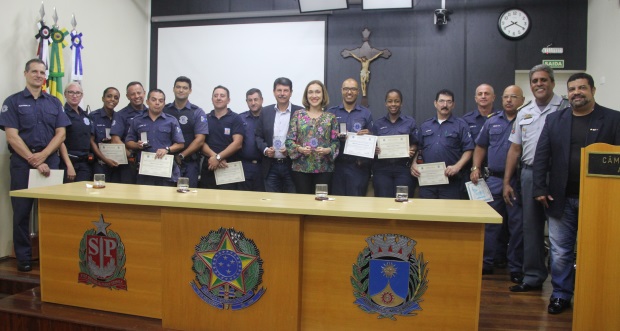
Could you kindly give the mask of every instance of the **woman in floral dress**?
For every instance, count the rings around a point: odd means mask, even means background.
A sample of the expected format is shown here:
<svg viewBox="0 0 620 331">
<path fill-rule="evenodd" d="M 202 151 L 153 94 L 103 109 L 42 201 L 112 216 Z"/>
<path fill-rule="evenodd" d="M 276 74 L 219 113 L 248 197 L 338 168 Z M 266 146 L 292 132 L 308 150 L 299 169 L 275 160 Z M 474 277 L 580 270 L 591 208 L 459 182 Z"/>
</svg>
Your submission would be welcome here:
<svg viewBox="0 0 620 331">
<path fill-rule="evenodd" d="M 292 160 L 292 177 L 295 184 L 297 193 L 306 194 L 314 194 L 315 184 L 329 184 L 334 170 L 334 162 L 339 152 L 338 123 L 334 115 L 323 110 L 329 102 L 329 98 L 325 85 L 317 80 L 313 80 L 305 88 L 302 103 L 305 108 L 297 111 L 291 118 L 287 138 L 285 143 L 289 155 Z"/>
</svg>

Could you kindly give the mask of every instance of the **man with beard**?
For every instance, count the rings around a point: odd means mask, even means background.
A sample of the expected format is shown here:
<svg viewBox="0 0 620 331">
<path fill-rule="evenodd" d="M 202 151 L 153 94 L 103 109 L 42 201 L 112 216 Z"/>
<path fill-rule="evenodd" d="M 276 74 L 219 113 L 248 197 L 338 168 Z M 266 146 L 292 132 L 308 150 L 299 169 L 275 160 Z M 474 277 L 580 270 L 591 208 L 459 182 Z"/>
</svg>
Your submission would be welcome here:
<svg viewBox="0 0 620 331">
<path fill-rule="evenodd" d="M 530 86 L 536 102 L 530 102 L 520 110 L 514 123 L 509 139 L 512 143 L 507 155 L 503 184 L 503 197 L 507 204 L 512 206 L 517 200 L 517 195 L 510 181 L 516 170 L 520 155 L 521 163 L 520 182 L 521 186 L 523 214 L 524 257 L 523 267 L 524 278 L 521 284 L 510 287 L 511 292 L 526 292 L 532 290 L 542 290 L 542 285 L 548 275 L 545 259 L 544 238 L 545 215 L 542 206 L 534 201 L 533 184 L 533 165 L 536 146 L 547 115 L 561 108 L 562 98 L 553 92 L 555 85 L 553 70 L 549 66 L 540 64 L 533 67 L 529 72 Z"/>
<path fill-rule="evenodd" d="M 140 82 L 134 81 L 128 84 L 126 88 L 126 96 L 130 102 L 127 106 L 114 114 L 113 120 L 110 132 L 112 143 L 117 144 L 124 144 L 128 130 L 130 121 L 135 117 L 143 113 L 146 108 L 143 104 L 145 93 L 143 86 Z M 127 149 L 126 151 L 131 164 L 119 165 L 118 170 L 120 174 L 120 182 L 127 184 L 135 184 L 137 179 L 137 167 L 135 161 L 136 160 L 131 150 Z"/>
<path fill-rule="evenodd" d="M 578 224 L 581 156 L 581 149 L 593 143 L 603 143 L 620 145 L 620 113 L 596 104 L 594 97 L 596 90 L 593 79 L 588 73 L 576 73 L 567 80 L 568 96 L 571 106 L 548 116 L 537 144 L 533 167 L 534 198 L 544 206 L 549 222 L 549 237 L 551 244 L 551 273 L 553 290 L 548 307 L 549 314 L 559 314 L 570 306 L 574 288 L 574 249 L 576 242 Z"/>
<path fill-rule="evenodd" d="M 262 152 L 256 147 L 256 135 L 255 137 L 256 128 L 262 108 L 263 99 L 261 91 L 255 87 L 246 92 L 246 101 L 249 110 L 240 114 L 245 124 L 245 134 L 242 148 L 239 154 L 241 159 L 245 177 L 245 181 L 238 183 L 238 189 L 248 191 L 264 191 L 264 182 L 262 176 Z"/>
<path fill-rule="evenodd" d="M 174 101 L 164 107 L 163 112 L 176 118 L 181 128 L 185 142 L 184 149 L 175 155 L 175 161 L 180 169 L 180 177 L 187 177 L 189 180 L 189 187 L 194 188 L 198 187 L 198 179 L 200 172 L 200 156 L 199 152 L 209 132 L 206 115 L 203 109 L 194 104 L 190 103 L 188 99 L 192 91 L 192 82 L 188 77 L 180 76 L 174 82 L 173 90 L 175 97 Z"/>
<path fill-rule="evenodd" d="M 507 152 L 512 143 L 508 140 L 515 117 L 519 109 L 524 103 L 523 91 L 520 87 L 513 85 L 506 88 L 502 96 L 502 103 L 504 110 L 496 113 L 489 118 L 482 127 L 480 132 L 475 141 L 476 145 L 473 155 L 473 165 L 470 177 L 471 181 L 477 185 L 479 179 L 484 176 L 494 200 L 488 204 L 503 217 L 503 224 L 485 224 L 485 230 L 483 264 L 482 274 L 492 274 L 497 251 L 505 247 L 507 242 L 500 240 L 504 228 L 508 229 L 508 265 L 510 269 L 511 281 L 518 284 L 522 282 L 523 250 L 522 211 L 520 201 L 510 206 L 506 204 L 502 197 L 503 179 Z M 482 170 L 484 162 L 488 155 L 488 171 L 485 175 Z M 511 185 L 517 187 L 516 183 L 517 177 L 513 176 Z"/>
<path fill-rule="evenodd" d="M 340 127 L 346 124 L 346 130 L 340 132 L 339 136 L 340 142 L 340 151 L 338 157 L 335 161 L 335 169 L 331 184 L 331 193 L 335 195 L 352 196 L 366 196 L 370 174 L 371 159 L 344 154 L 344 149 L 348 132 L 356 133 L 357 135 L 372 134 L 373 122 L 372 115 L 369 109 L 356 103 L 359 92 L 358 82 L 352 78 L 347 78 L 342 85 L 342 104 L 330 108 L 327 110 L 335 115 Z"/>
<path fill-rule="evenodd" d="M 419 146 L 425 163 L 446 162 L 445 174 L 449 179 L 449 183 L 444 185 L 437 185 L 421 186 L 419 192 L 419 198 L 438 199 L 459 199 L 461 188 L 463 184 L 461 171 L 471 158 L 474 145 L 466 122 L 452 114 L 454 107 L 454 92 L 445 89 L 438 91 L 434 103 L 438 115 L 423 122 L 419 131 Z M 416 177 L 421 177 L 415 162 L 411 166 L 411 174 Z"/>
</svg>

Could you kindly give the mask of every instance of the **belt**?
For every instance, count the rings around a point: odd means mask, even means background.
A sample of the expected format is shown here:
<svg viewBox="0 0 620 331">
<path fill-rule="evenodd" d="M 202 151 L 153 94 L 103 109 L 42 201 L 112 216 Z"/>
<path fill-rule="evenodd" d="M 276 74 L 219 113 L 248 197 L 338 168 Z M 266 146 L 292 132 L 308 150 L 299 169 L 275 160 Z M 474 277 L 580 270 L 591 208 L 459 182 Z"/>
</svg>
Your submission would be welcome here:
<svg viewBox="0 0 620 331">
<path fill-rule="evenodd" d="M 504 172 L 498 172 L 490 171 L 489 169 L 488 174 L 488 176 L 498 177 L 499 178 L 503 178 L 504 176 Z"/>
<path fill-rule="evenodd" d="M 76 162 L 87 162 L 89 158 L 88 155 L 84 156 L 77 156 L 69 154 L 69 157 L 71 161 Z"/>
<path fill-rule="evenodd" d="M 257 164 L 261 163 L 261 160 L 249 160 L 243 159 L 242 162 L 246 163 Z"/>
<path fill-rule="evenodd" d="M 272 160 L 276 163 L 280 164 L 284 164 L 289 163 L 289 159 L 287 158 L 275 158 Z"/>
<path fill-rule="evenodd" d="M 522 165 L 523 170 L 524 169 L 531 169 L 529 170 L 533 169 L 533 166 L 525 164 L 524 162 Z"/>
</svg>

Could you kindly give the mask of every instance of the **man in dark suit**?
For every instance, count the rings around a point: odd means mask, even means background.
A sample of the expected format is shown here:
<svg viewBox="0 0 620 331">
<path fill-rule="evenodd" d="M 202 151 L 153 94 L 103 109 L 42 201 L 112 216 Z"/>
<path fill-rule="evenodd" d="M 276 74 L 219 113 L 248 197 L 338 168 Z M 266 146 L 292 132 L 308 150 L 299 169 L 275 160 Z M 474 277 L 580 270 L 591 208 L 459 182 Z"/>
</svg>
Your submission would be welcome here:
<svg viewBox="0 0 620 331">
<path fill-rule="evenodd" d="M 549 314 L 557 314 L 569 307 L 574 292 L 574 251 L 578 225 L 581 149 L 593 143 L 604 143 L 620 145 L 620 112 L 603 107 L 595 103 L 594 95 L 596 91 L 592 77 L 585 73 L 576 73 L 567 80 L 568 95 L 571 106 L 548 116 L 537 144 L 533 167 L 534 198 L 545 207 L 549 222 L 549 236 L 551 244 L 551 273 L 553 290 L 548 308 Z"/>
<path fill-rule="evenodd" d="M 284 77 L 275 79 L 273 92 L 276 99 L 276 104 L 266 106 L 261 110 L 256 129 L 256 142 L 257 148 L 263 153 L 262 168 L 262 173 L 264 180 L 264 184 L 266 192 L 278 192 L 295 193 L 295 187 L 291 175 L 291 161 L 288 155 L 284 144 L 288 131 L 291 116 L 294 112 L 302 107 L 290 103 L 290 99 L 292 92 L 292 81 Z"/>
</svg>

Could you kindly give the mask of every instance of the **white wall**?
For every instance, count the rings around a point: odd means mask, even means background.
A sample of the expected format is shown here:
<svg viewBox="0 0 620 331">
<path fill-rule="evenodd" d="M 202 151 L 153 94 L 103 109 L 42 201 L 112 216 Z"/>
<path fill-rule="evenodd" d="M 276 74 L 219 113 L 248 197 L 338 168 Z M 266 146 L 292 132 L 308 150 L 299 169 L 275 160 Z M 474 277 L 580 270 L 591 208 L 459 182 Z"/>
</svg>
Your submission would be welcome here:
<svg viewBox="0 0 620 331">
<path fill-rule="evenodd" d="M 52 25 L 54 6 L 58 10 L 59 26 L 71 30 L 71 15 L 75 14 L 77 23 L 76 30 L 83 33 L 83 61 L 84 71 L 83 86 L 85 94 L 83 106 L 90 105 L 93 110 L 101 107 L 101 96 L 105 87 L 116 86 L 123 96 L 126 84 L 134 79 L 148 84 L 150 24 L 150 0 L 109 0 L 105 1 L 63 0 L 44 0 L 46 25 Z M 3 76 L 3 81 L 0 85 L 0 102 L 10 95 L 24 88 L 23 70 L 25 62 L 36 55 L 37 42 L 34 37 L 38 30 L 36 24 L 39 18 L 39 10 L 42 0 L 21 0 L 19 1 L 3 1 L 0 5 L 3 18 L 0 22 L 0 30 L 5 32 L 0 35 L 0 70 Z M 10 185 L 9 178 L 9 156 L 5 134 L 0 132 L 0 257 L 10 255 L 12 246 L 12 211 L 8 194 Z M 68 47 L 63 50 L 65 57 L 65 72 L 70 70 L 70 51 Z M 122 96 L 118 109 L 124 107 L 128 101 Z M 69 80 L 67 72 L 63 85 Z"/>
</svg>

